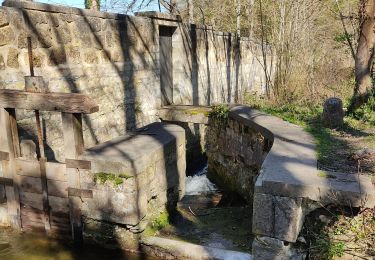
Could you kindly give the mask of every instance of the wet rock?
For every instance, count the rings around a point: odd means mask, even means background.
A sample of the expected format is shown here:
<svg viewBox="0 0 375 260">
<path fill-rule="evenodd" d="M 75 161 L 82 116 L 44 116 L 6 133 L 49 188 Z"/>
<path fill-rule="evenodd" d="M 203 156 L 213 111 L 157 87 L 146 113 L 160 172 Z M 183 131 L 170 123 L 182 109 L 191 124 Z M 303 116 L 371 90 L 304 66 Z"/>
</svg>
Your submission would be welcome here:
<svg viewBox="0 0 375 260">
<path fill-rule="evenodd" d="M 343 124 L 344 113 L 343 106 L 341 99 L 337 98 L 330 98 L 325 101 L 323 109 L 322 120 L 324 126 L 331 128 L 336 128 L 342 126 Z"/>
</svg>

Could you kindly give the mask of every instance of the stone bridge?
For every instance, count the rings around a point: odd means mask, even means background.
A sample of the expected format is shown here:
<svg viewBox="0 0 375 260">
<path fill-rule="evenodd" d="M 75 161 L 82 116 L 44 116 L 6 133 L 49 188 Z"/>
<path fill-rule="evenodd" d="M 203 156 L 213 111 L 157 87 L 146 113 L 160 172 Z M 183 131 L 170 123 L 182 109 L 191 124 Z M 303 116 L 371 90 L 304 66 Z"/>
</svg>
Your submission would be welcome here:
<svg viewBox="0 0 375 260">
<path fill-rule="evenodd" d="M 322 171 L 317 168 L 316 146 L 313 137 L 299 126 L 286 122 L 281 119 L 261 112 L 246 106 L 233 105 L 229 111 L 229 123 L 225 125 L 219 138 L 215 140 L 217 144 L 212 144 L 212 138 L 207 137 L 207 153 L 210 169 L 216 172 L 220 168 L 220 172 L 213 177 L 226 180 L 223 185 L 230 189 L 234 189 L 253 205 L 252 233 L 256 235 L 253 245 L 253 259 L 303 259 L 303 254 L 294 247 L 303 225 L 305 216 L 312 211 L 330 204 L 357 207 L 375 207 L 375 190 L 370 178 L 361 175 Z M 159 115 L 164 120 L 190 122 L 208 124 L 209 107 L 181 106 L 169 106 L 161 109 Z M 241 167 L 235 167 L 221 158 L 229 157 L 232 161 L 244 161 Z M 253 137 L 257 135 L 258 141 L 248 142 L 249 132 Z M 259 171 L 254 172 L 253 165 L 259 165 Z M 207 132 L 213 135 L 216 131 L 211 130 L 209 125 Z M 209 146 L 219 146 L 213 149 Z"/>
</svg>

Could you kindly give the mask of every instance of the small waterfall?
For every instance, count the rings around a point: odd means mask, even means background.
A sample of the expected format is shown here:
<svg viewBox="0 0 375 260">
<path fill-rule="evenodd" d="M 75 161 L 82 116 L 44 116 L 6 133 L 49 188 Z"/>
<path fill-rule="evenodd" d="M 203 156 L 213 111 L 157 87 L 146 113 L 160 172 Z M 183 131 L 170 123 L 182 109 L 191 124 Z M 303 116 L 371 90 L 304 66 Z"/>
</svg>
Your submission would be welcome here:
<svg viewBox="0 0 375 260">
<path fill-rule="evenodd" d="M 207 175 L 208 166 L 206 165 L 205 167 L 200 170 L 194 175 L 193 176 L 189 176 L 186 178 L 186 182 L 185 195 L 198 195 L 210 193 L 217 191 L 217 187 L 208 179 L 206 173 Z"/>
</svg>

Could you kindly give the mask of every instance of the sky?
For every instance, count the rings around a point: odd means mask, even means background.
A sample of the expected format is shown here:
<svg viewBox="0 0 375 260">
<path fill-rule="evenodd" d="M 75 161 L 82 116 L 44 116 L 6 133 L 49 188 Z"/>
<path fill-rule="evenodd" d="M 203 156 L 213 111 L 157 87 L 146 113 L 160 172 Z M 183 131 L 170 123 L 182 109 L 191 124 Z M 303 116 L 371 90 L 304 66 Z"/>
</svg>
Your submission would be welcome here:
<svg viewBox="0 0 375 260">
<path fill-rule="evenodd" d="M 34 2 L 38 2 L 52 4 L 69 6 L 71 7 L 84 8 L 84 0 L 34 0 Z M 129 1 L 127 0 L 101 0 L 104 6 L 105 11 L 104 9 L 103 11 L 116 12 L 123 12 L 125 8 L 122 8 L 123 4 L 120 4 Z M 159 9 L 157 0 L 152 0 L 152 2 L 148 7 L 142 8 L 141 12 L 142 11 L 158 11 Z M 116 2 L 120 2 L 119 4 L 115 5 L 111 4 Z M 147 2 L 148 0 L 144 1 Z"/>
</svg>

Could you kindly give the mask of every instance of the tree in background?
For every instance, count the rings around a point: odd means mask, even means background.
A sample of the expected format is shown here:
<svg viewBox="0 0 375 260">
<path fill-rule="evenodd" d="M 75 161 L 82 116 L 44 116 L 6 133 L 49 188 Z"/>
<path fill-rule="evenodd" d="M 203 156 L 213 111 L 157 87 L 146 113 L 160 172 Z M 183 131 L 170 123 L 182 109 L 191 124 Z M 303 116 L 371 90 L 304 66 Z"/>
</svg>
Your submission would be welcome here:
<svg viewBox="0 0 375 260">
<path fill-rule="evenodd" d="M 100 9 L 100 0 L 85 0 L 85 8 L 88 9 L 95 10 L 99 11 Z"/>
<path fill-rule="evenodd" d="M 301 103 L 320 103 L 329 96 L 338 96 L 344 98 L 350 98 L 353 90 L 354 60 L 349 50 L 347 38 L 351 39 L 350 43 L 356 49 L 358 22 L 351 17 L 357 16 L 358 0 L 241 0 L 224 0 L 220 1 L 192 0 L 196 11 L 194 17 L 195 23 L 211 25 L 216 29 L 222 31 L 239 32 L 242 37 L 249 37 L 254 41 L 261 44 L 263 59 L 258 59 L 263 65 L 266 80 L 265 84 L 271 98 L 278 103 L 294 102 Z M 180 5 L 183 19 L 187 20 L 188 12 Z M 342 18 L 345 22 L 346 33 L 343 33 Z M 340 20 L 340 11 L 342 15 Z"/>
<path fill-rule="evenodd" d="M 351 113 L 362 105 L 367 102 L 370 94 L 370 91 L 374 88 L 373 84 L 372 71 L 375 42 L 375 5 L 374 0 L 362 0 L 361 2 L 359 14 L 360 14 L 360 35 L 359 35 L 357 51 L 355 57 L 355 78 L 356 82 L 353 96 L 351 104 L 349 108 L 349 112 Z"/>
</svg>

